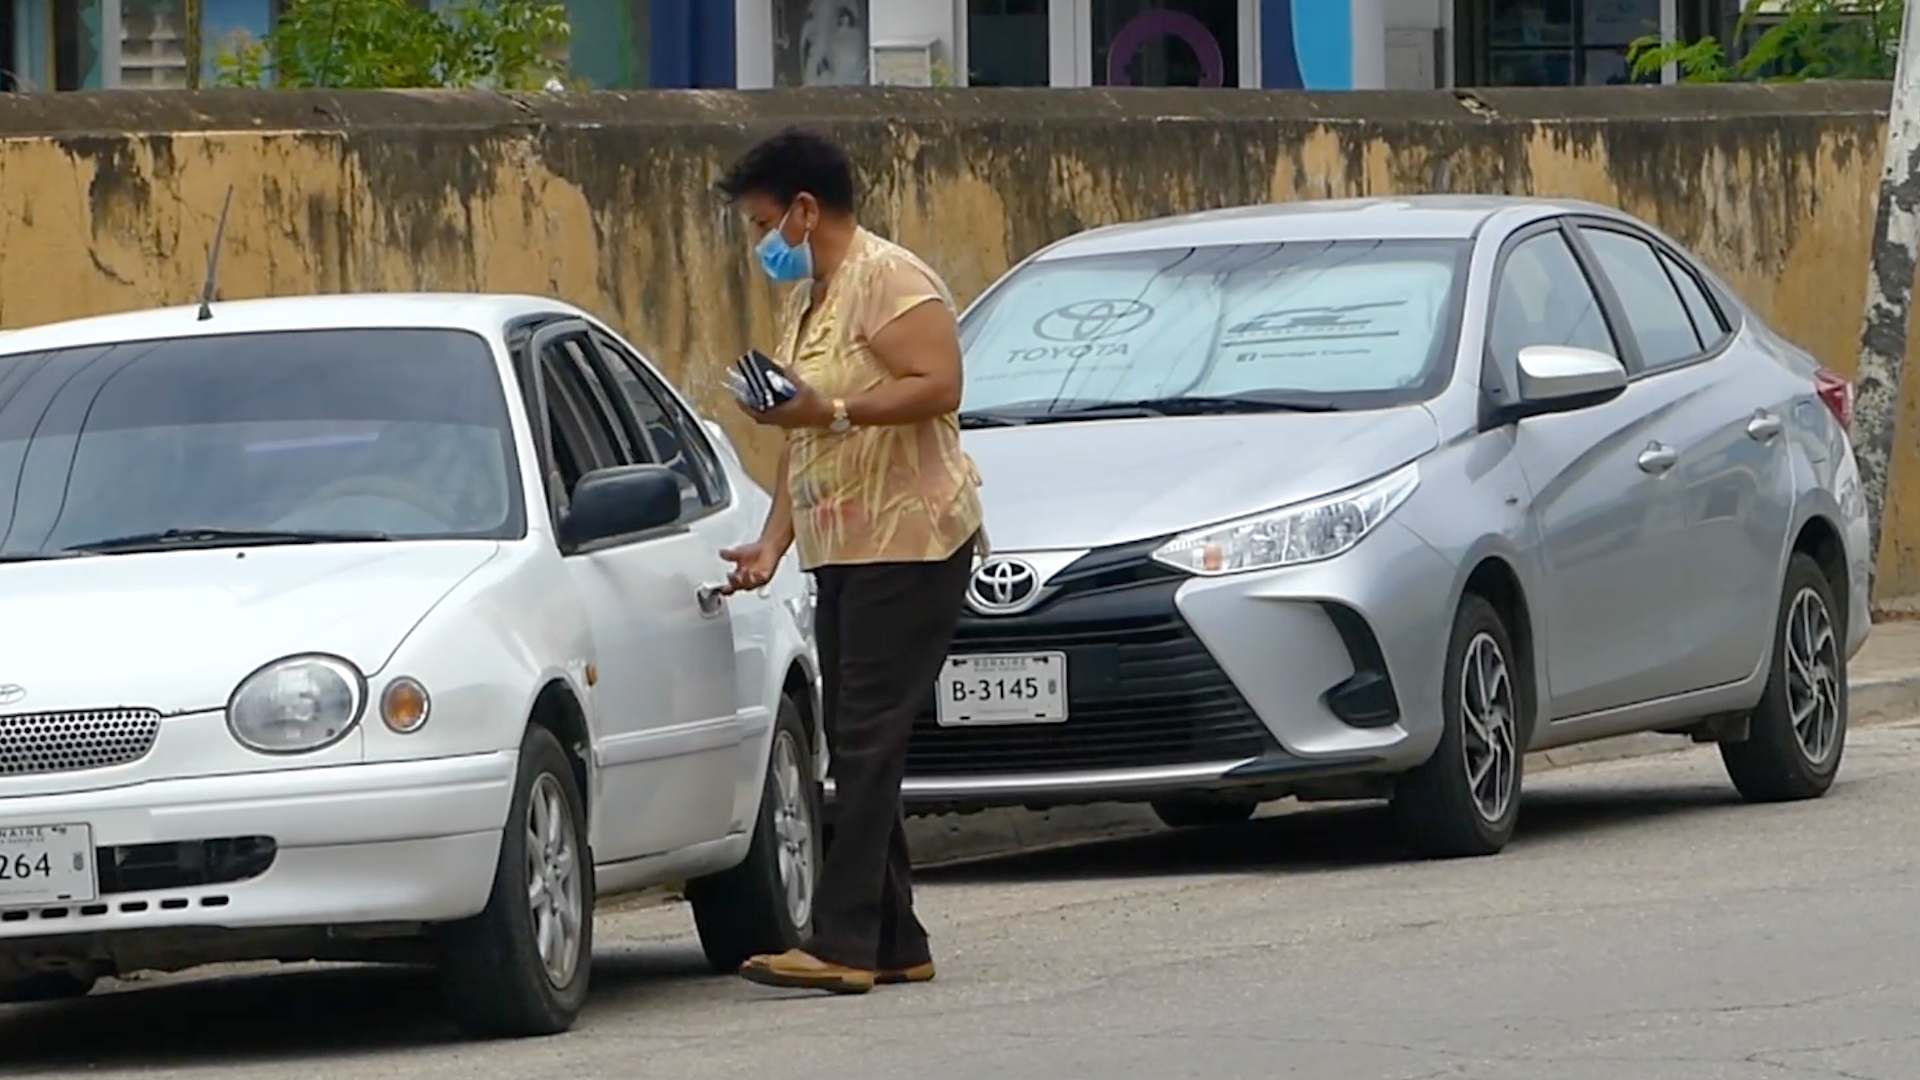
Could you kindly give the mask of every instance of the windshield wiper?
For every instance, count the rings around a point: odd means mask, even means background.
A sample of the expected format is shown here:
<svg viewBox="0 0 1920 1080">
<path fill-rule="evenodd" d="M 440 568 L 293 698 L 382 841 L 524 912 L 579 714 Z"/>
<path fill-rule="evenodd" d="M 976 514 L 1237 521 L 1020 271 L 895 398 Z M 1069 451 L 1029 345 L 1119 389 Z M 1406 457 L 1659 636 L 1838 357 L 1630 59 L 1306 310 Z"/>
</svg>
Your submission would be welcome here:
<svg viewBox="0 0 1920 1080">
<path fill-rule="evenodd" d="M 22 552 L 0 553 L 0 564 L 56 560 L 73 557 L 83 553 L 77 552 L 57 552 Z"/>
<path fill-rule="evenodd" d="M 1136 416 L 1182 416 L 1279 412 L 1318 413 L 1338 411 L 1338 407 L 1324 402 L 1236 396 L 1177 396 L 1095 404 L 1058 411 L 1034 419 L 1073 419 Z"/>
<path fill-rule="evenodd" d="M 964 430 L 994 427 L 1019 426 L 1029 421 L 1025 418 L 987 411 L 961 413 L 958 418 L 960 427 Z"/>
<path fill-rule="evenodd" d="M 373 531 L 254 530 L 207 527 L 193 527 L 134 534 L 73 545 L 63 549 L 63 553 L 121 553 L 178 548 L 213 547 L 259 544 L 306 544 L 386 541 L 392 539 L 387 534 Z"/>
</svg>

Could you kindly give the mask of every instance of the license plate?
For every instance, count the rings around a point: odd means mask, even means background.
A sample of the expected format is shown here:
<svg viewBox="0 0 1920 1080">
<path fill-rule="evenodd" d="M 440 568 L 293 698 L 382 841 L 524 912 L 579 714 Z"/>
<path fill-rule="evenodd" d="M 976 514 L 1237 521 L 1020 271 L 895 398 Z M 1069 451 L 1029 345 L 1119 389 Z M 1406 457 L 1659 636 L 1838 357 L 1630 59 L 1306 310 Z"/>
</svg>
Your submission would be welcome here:
<svg viewBox="0 0 1920 1080">
<path fill-rule="evenodd" d="M 1068 718 L 1065 653 L 1054 652 L 1034 654 L 950 656 L 942 671 L 936 693 L 938 723 L 942 726 L 1060 723 Z"/>
<path fill-rule="evenodd" d="M 91 901 L 96 898 L 97 886 L 90 826 L 78 824 L 34 826 L 0 826 L 0 909 L 38 907 Z"/>
</svg>

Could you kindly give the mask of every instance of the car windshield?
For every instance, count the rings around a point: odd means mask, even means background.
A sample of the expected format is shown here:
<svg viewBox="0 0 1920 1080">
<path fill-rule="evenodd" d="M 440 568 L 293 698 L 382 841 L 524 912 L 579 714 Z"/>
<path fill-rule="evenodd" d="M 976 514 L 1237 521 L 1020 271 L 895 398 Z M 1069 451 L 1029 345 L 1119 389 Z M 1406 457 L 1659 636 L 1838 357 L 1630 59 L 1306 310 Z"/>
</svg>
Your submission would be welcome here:
<svg viewBox="0 0 1920 1080">
<path fill-rule="evenodd" d="M 1164 249 L 1037 261 L 1022 268 L 968 312 L 961 332 L 967 376 L 962 412 L 980 423 L 1118 415 L 1122 406 L 1139 414 L 1249 411 L 1248 406 L 1321 410 L 1381 407 L 1429 398 L 1446 376 L 1471 244 L 1450 239 L 1275 243 Z"/>
<path fill-rule="evenodd" d="M 254 333 L 119 343 L 0 357 L 0 562 L 80 550 L 132 550 L 165 544 L 377 538 L 505 538 L 523 534 L 524 521 L 507 410 L 492 352 L 483 338 L 464 331 L 432 329 L 358 329 Z"/>
</svg>

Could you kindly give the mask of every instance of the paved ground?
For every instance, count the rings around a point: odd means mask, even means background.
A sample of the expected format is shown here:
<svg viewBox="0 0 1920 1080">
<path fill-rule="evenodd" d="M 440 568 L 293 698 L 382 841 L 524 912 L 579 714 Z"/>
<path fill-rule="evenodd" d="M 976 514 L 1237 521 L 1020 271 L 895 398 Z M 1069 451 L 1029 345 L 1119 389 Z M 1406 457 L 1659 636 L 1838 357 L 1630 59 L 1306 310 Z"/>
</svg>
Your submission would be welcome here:
<svg viewBox="0 0 1920 1080">
<path fill-rule="evenodd" d="M 703 975 L 680 908 L 630 913 L 606 920 L 594 1006 L 577 1032 L 554 1040 L 462 1046 L 435 1016 L 431 982 L 413 974 L 347 968 L 177 981 L 59 1006 L 0 1012 L 0 1074 L 291 1079 L 305 1075 L 503 1080 L 659 1077 L 918 1078 L 1050 1077 L 1371 1080 L 1461 1076 L 1482 1080 L 1790 1080 L 1827 1077 L 1910 1080 L 1920 1043 L 1917 913 L 1920 909 L 1920 722 L 1857 731 L 1841 785 L 1821 803 L 1751 808 L 1735 800 L 1711 749 L 1552 771 L 1530 788 L 1520 841 L 1499 858 L 1442 864 L 1400 862 L 1375 807 L 1307 810 L 1205 834 L 1162 834 L 930 872 L 921 891 L 943 967 L 940 982 L 849 999 L 802 998 Z"/>
</svg>

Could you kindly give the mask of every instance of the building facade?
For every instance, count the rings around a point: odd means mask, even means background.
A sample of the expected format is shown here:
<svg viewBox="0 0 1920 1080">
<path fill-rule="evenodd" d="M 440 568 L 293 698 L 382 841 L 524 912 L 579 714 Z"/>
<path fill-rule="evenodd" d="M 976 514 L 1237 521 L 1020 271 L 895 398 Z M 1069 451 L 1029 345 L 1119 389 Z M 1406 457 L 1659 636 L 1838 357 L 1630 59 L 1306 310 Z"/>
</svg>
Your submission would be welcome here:
<svg viewBox="0 0 1920 1080">
<path fill-rule="evenodd" d="M 594 88 L 748 88 L 866 84 L 1047 87 L 1190 86 L 1329 90 L 1509 85 L 1602 85 L 1629 82 L 1627 48 L 1639 37 L 1723 35 L 1738 15 L 1742 0 L 564 0 L 574 31 L 569 60 L 577 79 Z M 0 84 L 15 91 L 185 86 L 184 0 L 0 0 Z M 284 0 L 201 0 L 206 65 L 236 33 L 264 37 Z"/>
</svg>

